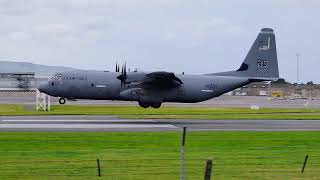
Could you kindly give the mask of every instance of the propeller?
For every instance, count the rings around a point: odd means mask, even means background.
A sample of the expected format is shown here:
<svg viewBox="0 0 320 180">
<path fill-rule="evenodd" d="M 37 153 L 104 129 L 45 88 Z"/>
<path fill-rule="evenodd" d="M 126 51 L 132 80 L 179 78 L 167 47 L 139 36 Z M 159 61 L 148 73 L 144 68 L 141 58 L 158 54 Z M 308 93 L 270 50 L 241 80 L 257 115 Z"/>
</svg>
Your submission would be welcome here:
<svg viewBox="0 0 320 180">
<path fill-rule="evenodd" d="M 116 61 L 116 65 L 115 72 L 119 72 L 120 71 L 118 63 Z"/>
<path fill-rule="evenodd" d="M 126 62 L 122 67 L 121 70 L 121 74 L 116 78 L 119 79 L 121 82 L 121 87 L 125 87 L 126 82 L 127 78 L 126 66 Z M 118 66 L 118 73 L 120 69 L 119 68 Z"/>
</svg>

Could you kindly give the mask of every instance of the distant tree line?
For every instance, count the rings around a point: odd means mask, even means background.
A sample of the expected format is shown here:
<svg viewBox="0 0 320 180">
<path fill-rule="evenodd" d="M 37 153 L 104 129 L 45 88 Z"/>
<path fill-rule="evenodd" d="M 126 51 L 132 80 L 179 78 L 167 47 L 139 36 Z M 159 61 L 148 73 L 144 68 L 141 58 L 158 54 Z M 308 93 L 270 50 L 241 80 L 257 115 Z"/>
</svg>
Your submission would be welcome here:
<svg viewBox="0 0 320 180">
<path fill-rule="evenodd" d="M 271 82 L 271 84 L 276 85 L 277 85 L 284 84 L 282 85 L 287 84 L 292 84 L 292 83 L 288 82 L 283 78 L 280 78 L 276 81 Z M 307 85 L 314 85 L 314 82 L 312 81 L 310 81 L 305 84 Z M 297 85 L 297 83 L 293 83 L 293 84 L 293 85 Z M 301 83 L 302 85 L 305 83 Z"/>
</svg>

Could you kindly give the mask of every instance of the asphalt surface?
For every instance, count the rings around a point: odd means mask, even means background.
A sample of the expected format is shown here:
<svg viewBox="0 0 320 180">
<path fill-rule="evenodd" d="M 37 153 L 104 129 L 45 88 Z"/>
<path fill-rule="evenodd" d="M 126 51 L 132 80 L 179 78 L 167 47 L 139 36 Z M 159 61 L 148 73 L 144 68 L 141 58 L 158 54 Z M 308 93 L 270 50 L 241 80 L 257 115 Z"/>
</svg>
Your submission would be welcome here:
<svg viewBox="0 0 320 180">
<path fill-rule="evenodd" d="M 191 107 L 249 107 L 255 105 L 266 108 L 303 108 L 307 107 L 314 108 L 320 108 L 320 99 L 272 99 L 268 97 L 260 96 L 232 96 L 224 95 L 222 96 L 198 103 L 190 103 L 192 104 L 184 103 L 164 103 L 163 106 L 168 106 Z M 36 95 L 35 93 L 27 92 L 0 92 L 0 104 L 20 104 L 31 107 L 35 104 L 36 98 L 35 100 Z M 125 106 L 138 106 L 137 102 L 116 101 L 104 100 L 78 100 L 76 101 L 67 101 L 66 105 L 102 105 Z M 51 97 L 51 105 L 58 105 L 58 98 Z"/>
<path fill-rule="evenodd" d="M 171 119 L 150 120 L 146 119 L 140 120 L 126 119 L 126 120 L 111 116 L 24 116 L 8 117 L 2 116 L 0 119 L 0 131 L 176 131 L 181 130 L 182 127 L 188 127 L 189 130 L 198 131 L 204 130 L 209 131 L 320 131 L 320 121 L 314 120 L 183 120 Z"/>
</svg>

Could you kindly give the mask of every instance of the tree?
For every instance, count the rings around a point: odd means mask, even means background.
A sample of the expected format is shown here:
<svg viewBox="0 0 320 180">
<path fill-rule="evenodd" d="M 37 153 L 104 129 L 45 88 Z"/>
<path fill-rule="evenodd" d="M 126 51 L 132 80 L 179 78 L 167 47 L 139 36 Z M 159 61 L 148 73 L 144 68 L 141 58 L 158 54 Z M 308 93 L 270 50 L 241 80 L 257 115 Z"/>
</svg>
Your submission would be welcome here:
<svg viewBox="0 0 320 180">
<path fill-rule="evenodd" d="M 308 83 L 307 81 L 307 85 L 314 85 L 313 81 L 309 81 Z"/>
<path fill-rule="evenodd" d="M 286 79 L 280 78 L 276 81 L 272 82 L 272 84 L 285 84 L 288 83 L 284 80 Z"/>
</svg>

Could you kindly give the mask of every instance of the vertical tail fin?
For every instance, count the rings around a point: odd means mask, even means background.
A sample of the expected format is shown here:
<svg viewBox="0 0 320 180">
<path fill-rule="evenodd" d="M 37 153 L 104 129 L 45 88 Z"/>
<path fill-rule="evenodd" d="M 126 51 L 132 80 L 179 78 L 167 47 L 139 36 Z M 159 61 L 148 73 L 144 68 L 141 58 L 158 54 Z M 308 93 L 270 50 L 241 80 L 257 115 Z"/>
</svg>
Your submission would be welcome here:
<svg viewBox="0 0 320 180">
<path fill-rule="evenodd" d="M 253 80 L 275 80 L 279 78 L 278 62 L 277 57 L 276 44 L 274 32 L 271 28 L 263 28 L 252 46 L 244 61 L 239 69 L 237 70 L 242 76 L 246 76 Z"/>
</svg>

